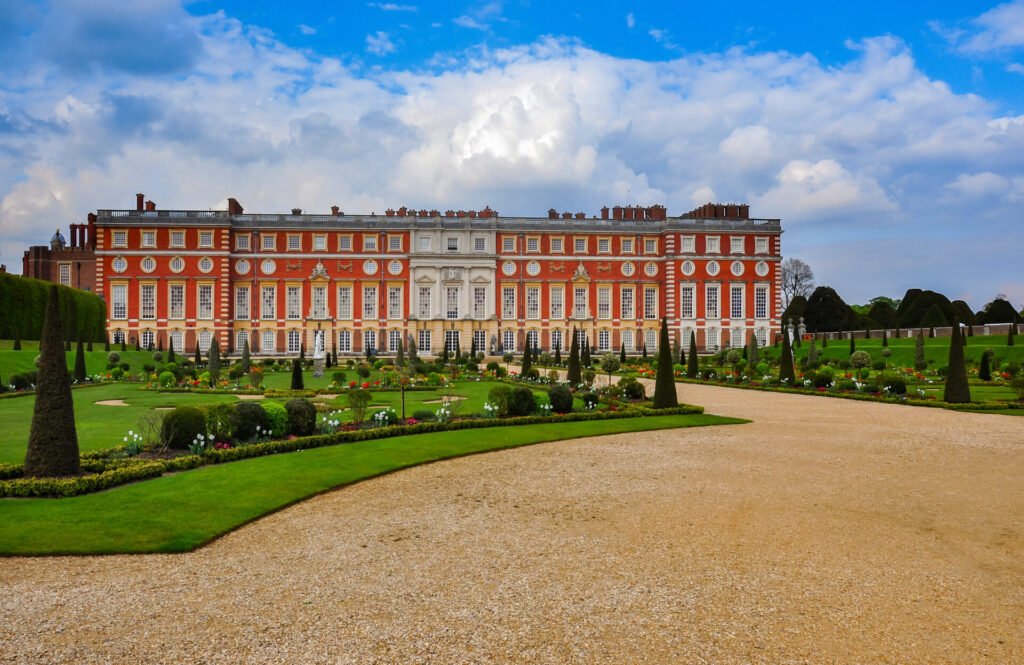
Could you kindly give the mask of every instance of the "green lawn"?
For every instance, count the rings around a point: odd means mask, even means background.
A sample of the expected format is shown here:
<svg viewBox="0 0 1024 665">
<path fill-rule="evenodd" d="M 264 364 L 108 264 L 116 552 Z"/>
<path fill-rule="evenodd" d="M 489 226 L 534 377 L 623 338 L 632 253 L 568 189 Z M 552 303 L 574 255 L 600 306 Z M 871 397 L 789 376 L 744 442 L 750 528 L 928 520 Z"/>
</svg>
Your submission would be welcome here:
<svg viewBox="0 0 1024 665">
<path fill-rule="evenodd" d="M 0 499 L 0 555 L 89 554 L 168 552 L 189 551 L 252 520 L 326 490 L 410 466 L 446 458 L 561 439 L 626 432 L 747 422 L 703 414 L 544 424 L 436 433 L 360 442 L 216 465 L 115 488 L 104 492 L 63 499 Z"/>
</svg>

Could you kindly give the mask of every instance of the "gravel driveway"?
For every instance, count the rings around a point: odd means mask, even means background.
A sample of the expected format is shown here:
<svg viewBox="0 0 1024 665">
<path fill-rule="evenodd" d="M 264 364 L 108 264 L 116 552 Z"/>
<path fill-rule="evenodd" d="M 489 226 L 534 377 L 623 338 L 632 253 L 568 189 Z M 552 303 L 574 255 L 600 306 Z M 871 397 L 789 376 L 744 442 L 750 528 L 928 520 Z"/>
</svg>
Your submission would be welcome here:
<svg viewBox="0 0 1024 665">
<path fill-rule="evenodd" d="M 680 396 L 712 413 L 750 418 L 753 424 L 583 439 L 474 456 L 406 470 L 312 499 L 251 524 L 190 555 L 0 559 L 0 663 L 85 663 L 1024 663 L 1024 419 L 680 384 Z"/>
</svg>

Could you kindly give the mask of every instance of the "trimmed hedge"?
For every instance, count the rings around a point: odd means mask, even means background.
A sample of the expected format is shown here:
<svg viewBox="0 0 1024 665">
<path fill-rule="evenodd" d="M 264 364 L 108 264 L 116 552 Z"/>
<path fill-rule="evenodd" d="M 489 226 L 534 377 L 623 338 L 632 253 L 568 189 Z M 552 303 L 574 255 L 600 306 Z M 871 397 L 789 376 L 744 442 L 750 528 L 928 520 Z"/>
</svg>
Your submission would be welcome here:
<svg viewBox="0 0 1024 665">
<path fill-rule="evenodd" d="M 166 472 L 177 472 L 202 466 L 345 443 L 432 432 L 498 427 L 502 426 L 612 419 L 667 415 L 686 415 L 703 413 L 704 409 L 698 406 L 684 405 L 674 408 L 662 409 L 634 406 L 618 411 L 607 411 L 498 419 L 457 420 L 446 423 L 433 422 L 349 431 L 279 440 L 224 449 L 209 449 L 203 456 L 188 455 L 168 460 L 102 459 L 103 455 L 122 454 L 124 447 L 81 454 L 83 470 L 92 472 L 86 476 L 67 478 L 19 478 L 23 471 L 21 465 L 0 465 L 0 475 L 8 479 L 0 480 L 0 497 L 67 497 L 96 491 L 135 481 L 159 476 Z"/>
<path fill-rule="evenodd" d="M 0 338 L 40 340 L 49 289 L 54 283 L 0 272 L 0 303 L 5 304 L 0 310 Z M 105 338 L 107 309 L 103 300 L 95 294 L 65 286 L 58 286 L 58 291 L 63 333 L 66 339 L 81 339 L 85 341 L 103 342 Z"/>
</svg>

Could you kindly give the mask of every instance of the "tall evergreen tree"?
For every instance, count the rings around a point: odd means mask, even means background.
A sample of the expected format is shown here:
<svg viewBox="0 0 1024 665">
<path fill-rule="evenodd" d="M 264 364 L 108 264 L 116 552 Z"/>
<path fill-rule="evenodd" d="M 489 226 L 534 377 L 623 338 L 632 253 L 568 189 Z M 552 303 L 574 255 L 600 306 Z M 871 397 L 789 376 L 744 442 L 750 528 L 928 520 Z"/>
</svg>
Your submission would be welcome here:
<svg viewBox="0 0 1024 665">
<path fill-rule="evenodd" d="M 396 357 L 396 365 L 400 370 L 405 368 L 406 362 L 404 347 L 405 346 L 404 335 L 400 335 L 399 344 Z"/>
<path fill-rule="evenodd" d="M 250 347 L 248 339 L 246 339 L 243 346 L 240 364 L 241 366 L 241 373 L 247 375 L 251 370 L 252 363 L 251 362 Z M 173 353 L 173 347 L 171 352 Z"/>
<path fill-rule="evenodd" d="M 70 352 L 71 350 L 71 342 L 70 337 L 66 340 L 65 347 L 65 352 Z"/>
<path fill-rule="evenodd" d="M 208 365 L 208 369 L 214 382 L 216 382 L 219 377 L 220 367 L 220 352 L 218 339 L 214 337 L 209 350 L 207 359 Z"/>
<path fill-rule="evenodd" d="M 80 473 L 79 447 L 74 417 L 74 408 L 64 348 L 58 286 L 51 285 L 40 343 L 40 355 L 32 420 L 23 471 L 26 477 L 76 475 Z"/>
<path fill-rule="evenodd" d="M 196 343 L 194 355 L 194 363 L 197 365 L 201 364 L 202 360 L 198 339 Z"/>
<path fill-rule="evenodd" d="M 562 364 L 561 349 L 561 343 L 559 342 L 555 348 L 555 355 L 554 360 L 555 364 L 560 365 Z"/>
<path fill-rule="evenodd" d="M 168 346 L 168 352 L 167 361 L 168 363 L 172 362 L 176 362 L 176 356 L 173 341 Z"/>
<path fill-rule="evenodd" d="M 456 335 L 455 356 L 456 360 L 461 357 L 461 350 L 460 335 Z"/>
<path fill-rule="evenodd" d="M 699 377 L 699 370 L 697 350 L 695 331 L 691 332 L 688 356 L 687 369 L 687 376 L 692 379 Z"/>
<path fill-rule="evenodd" d="M 305 345 L 303 341 L 300 346 L 300 352 L 299 359 L 302 363 L 306 360 Z"/>
<path fill-rule="evenodd" d="M 526 335 L 526 344 L 521 364 L 521 376 L 525 377 L 527 373 L 532 367 L 532 353 L 531 349 L 530 336 Z"/>
<path fill-rule="evenodd" d="M 14 342 L 13 345 L 12 350 L 22 350 L 22 347 L 20 337 L 17 337 Z"/>
<path fill-rule="evenodd" d="M 471 338 L 471 346 L 470 355 L 475 358 L 477 353 L 476 340 L 475 334 Z"/>
<path fill-rule="evenodd" d="M 672 356 L 673 364 L 682 364 L 682 353 L 680 345 L 678 335 L 673 342 L 673 347 Z"/>
<path fill-rule="evenodd" d="M 449 355 L 447 342 L 444 342 L 441 357 L 443 364 L 447 364 L 449 359 Z"/>
<path fill-rule="evenodd" d="M 958 318 L 954 318 L 948 363 L 948 371 L 945 384 L 944 401 L 951 403 L 966 403 L 971 401 L 970 389 L 968 382 L 963 347 L 960 338 L 960 324 Z"/>
<path fill-rule="evenodd" d="M 1007 346 L 1015 346 L 1015 340 L 1014 342 L 1016 324 L 1013 322 L 1011 322 L 1008 329 Z"/>
<path fill-rule="evenodd" d="M 142 350 L 141 345 L 141 335 L 137 333 L 136 337 L 136 341 L 135 348 L 136 351 L 140 351 Z"/>
<path fill-rule="evenodd" d="M 827 348 L 828 344 L 828 336 L 826 333 L 822 333 L 822 348 Z"/>
<path fill-rule="evenodd" d="M 124 353 L 127 349 L 124 335 L 122 335 L 121 350 Z"/>
<path fill-rule="evenodd" d="M 989 354 L 986 349 L 982 354 L 979 367 L 978 376 L 979 380 L 988 382 L 992 380 L 992 376 L 990 367 Z"/>
<path fill-rule="evenodd" d="M 853 331 L 852 330 L 849 334 L 850 338 L 850 354 L 852 355 L 855 351 L 856 350 L 855 339 Z"/>
<path fill-rule="evenodd" d="M 159 335 L 159 340 L 158 351 L 163 352 L 163 337 Z"/>
<path fill-rule="evenodd" d="M 914 366 L 916 371 L 923 371 L 927 366 L 924 349 L 925 345 L 923 331 L 919 329 L 919 332 L 915 343 Z"/>
<path fill-rule="evenodd" d="M 788 386 L 792 386 L 795 382 L 795 376 L 793 364 L 793 355 L 787 332 L 784 330 L 782 335 L 781 352 L 779 375 L 779 379 Z"/>
<path fill-rule="evenodd" d="M 882 346 L 887 348 L 888 344 L 887 330 L 883 329 L 882 334 Z"/>
<path fill-rule="evenodd" d="M 105 335 L 105 340 L 104 351 L 108 353 L 110 352 L 110 342 L 109 335 Z"/>
<path fill-rule="evenodd" d="M 620 366 L 624 366 L 626 362 L 626 355 L 625 348 L 624 344 L 620 344 Z"/>
<path fill-rule="evenodd" d="M 89 353 L 93 351 L 93 342 L 90 340 L 86 345 L 86 349 Z"/>
<path fill-rule="evenodd" d="M 679 406 L 675 387 L 674 374 L 667 321 L 664 317 L 661 322 L 661 327 L 658 351 L 658 364 L 656 376 L 655 389 L 652 406 L 656 408 L 669 408 Z"/>
<path fill-rule="evenodd" d="M 74 370 L 74 377 L 76 382 L 81 383 L 85 381 L 86 377 L 86 367 L 84 355 L 84 344 L 80 336 L 77 343 Z"/>
<path fill-rule="evenodd" d="M 756 335 L 752 332 L 750 339 L 748 355 L 748 364 L 755 366 L 760 362 L 760 353 Z"/>
<path fill-rule="evenodd" d="M 292 362 L 291 389 L 294 390 L 304 390 L 304 381 L 303 377 L 302 364 L 299 359 L 294 359 Z"/>
<path fill-rule="evenodd" d="M 590 368 L 592 363 L 591 362 L 591 358 L 589 342 L 589 337 L 585 335 L 584 338 L 581 350 L 581 362 L 583 367 Z"/>
<path fill-rule="evenodd" d="M 643 342 L 642 347 L 642 357 L 645 361 L 648 357 L 648 354 L 646 344 L 646 342 Z"/>
<path fill-rule="evenodd" d="M 580 355 L 579 342 L 575 326 L 572 332 L 572 340 L 571 344 L 567 370 L 567 380 L 571 386 L 576 386 L 582 383 L 582 376 L 580 364 Z"/>
</svg>

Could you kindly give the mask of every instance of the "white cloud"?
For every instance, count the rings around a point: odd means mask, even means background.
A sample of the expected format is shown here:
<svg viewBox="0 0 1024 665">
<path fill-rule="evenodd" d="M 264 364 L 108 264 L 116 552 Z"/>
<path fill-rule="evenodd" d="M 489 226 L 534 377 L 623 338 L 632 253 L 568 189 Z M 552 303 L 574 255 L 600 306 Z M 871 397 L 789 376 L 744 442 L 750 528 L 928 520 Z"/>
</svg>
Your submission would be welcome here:
<svg viewBox="0 0 1024 665">
<path fill-rule="evenodd" d="M 1010 63 L 1005 68 L 1007 72 L 1022 74 L 1024 74 L 1024 65 L 1017 63 Z"/>
<path fill-rule="evenodd" d="M 631 12 L 626 15 L 626 23 L 628 28 L 633 28 L 635 25 L 635 19 L 634 14 Z"/>
<path fill-rule="evenodd" d="M 482 30 L 486 30 L 494 20 L 502 20 L 503 3 L 495 0 L 478 5 L 470 11 L 465 14 L 453 19 L 453 22 L 461 27 Z"/>
<path fill-rule="evenodd" d="M 971 29 L 948 28 L 936 22 L 930 24 L 931 28 L 944 37 L 961 53 L 976 55 L 1018 48 L 1024 46 L 1024 0 L 1013 0 L 990 9 L 970 21 Z"/>
<path fill-rule="evenodd" d="M 414 12 L 418 12 L 418 7 L 414 5 L 409 5 L 390 3 L 368 3 L 368 6 L 376 7 L 384 11 Z"/>
<path fill-rule="evenodd" d="M 948 202 L 982 198 L 1001 197 L 1009 191 L 1011 184 L 1010 179 L 991 172 L 983 172 L 975 174 L 960 174 L 955 181 L 948 183 L 943 187 L 944 193 L 943 200 Z"/>
<path fill-rule="evenodd" d="M 396 49 L 387 32 L 381 31 L 377 31 L 375 35 L 367 35 L 366 40 L 367 45 L 366 50 L 370 53 L 380 56 L 393 52 Z"/>
<path fill-rule="evenodd" d="M 316 28 L 304 24 L 300 24 L 297 26 L 299 30 L 303 35 L 313 35 L 317 32 Z"/>
<path fill-rule="evenodd" d="M 897 206 L 872 177 L 863 174 L 855 175 L 834 160 L 826 159 L 813 163 L 803 160 L 794 160 L 786 164 L 777 176 L 778 185 L 759 198 L 758 205 L 764 210 L 772 210 L 772 216 L 778 214 L 797 221 L 809 221 L 822 214 L 842 210 L 855 210 L 861 213 L 867 212 L 894 211 Z"/>
</svg>

